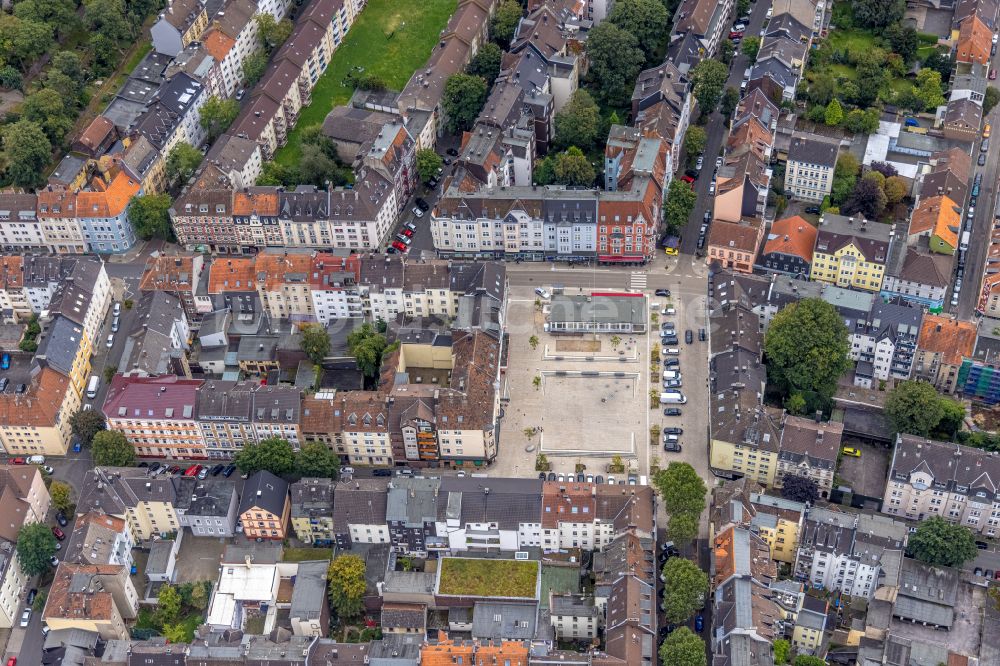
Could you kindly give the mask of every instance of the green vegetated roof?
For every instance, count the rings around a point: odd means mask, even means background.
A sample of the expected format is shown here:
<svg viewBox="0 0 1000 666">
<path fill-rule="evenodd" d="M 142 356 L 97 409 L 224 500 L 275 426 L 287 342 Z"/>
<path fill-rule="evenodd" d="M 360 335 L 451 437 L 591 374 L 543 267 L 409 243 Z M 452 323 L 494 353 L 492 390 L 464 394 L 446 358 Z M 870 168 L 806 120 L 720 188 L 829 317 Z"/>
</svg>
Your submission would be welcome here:
<svg viewBox="0 0 1000 666">
<path fill-rule="evenodd" d="M 441 561 L 438 593 L 444 595 L 469 596 L 490 596 L 512 598 L 535 598 L 540 563 L 532 561 L 456 558 L 443 558 Z"/>
</svg>

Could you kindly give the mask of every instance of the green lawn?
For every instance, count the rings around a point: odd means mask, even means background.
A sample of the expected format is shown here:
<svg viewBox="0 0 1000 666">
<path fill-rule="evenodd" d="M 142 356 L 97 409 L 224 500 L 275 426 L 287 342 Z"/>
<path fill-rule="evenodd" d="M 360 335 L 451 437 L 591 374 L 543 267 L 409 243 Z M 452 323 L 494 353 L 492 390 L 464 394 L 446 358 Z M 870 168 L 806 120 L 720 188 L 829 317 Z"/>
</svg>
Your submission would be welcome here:
<svg viewBox="0 0 1000 666">
<path fill-rule="evenodd" d="M 288 144 L 277 153 L 275 161 L 287 165 L 293 165 L 299 158 L 301 129 L 321 123 L 334 106 L 347 104 L 354 90 L 342 84 L 346 76 L 356 66 L 364 66 L 366 73 L 378 74 L 392 90 L 401 90 L 415 70 L 425 64 L 444 27 L 457 5 L 457 0 L 370 0 L 333 56 L 330 64 L 312 91 L 312 103 L 302 110 L 295 129 L 289 133 Z"/>
<path fill-rule="evenodd" d="M 875 42 L 875 36 L 869 32 L 857 29 L 843 30 L 844 29 L 831 30 L 824 42 L 834 49 L 841 50 L 847 49 L 853 52 L 859 52 L 867 50 L 874 46 Z"/>
<path fill-rule="evenodd" d="M 329 548 L 295 547 L 288 547 L 283 549 L 282 561 L 289 562 L 297 562 L 321 560 L 328 560 L 332 559 L 333 551 Z"/>
<path fill-rule="evenodd" d="M 439 593 L 445 595 L 474 596 L 491 596 L 521 598 L 531 598 L 535 596 L 537 580 L 539 575 L 539 562 L 532 561 L 456 558 L 442 558 L 441 563 Z"/>
</svg>

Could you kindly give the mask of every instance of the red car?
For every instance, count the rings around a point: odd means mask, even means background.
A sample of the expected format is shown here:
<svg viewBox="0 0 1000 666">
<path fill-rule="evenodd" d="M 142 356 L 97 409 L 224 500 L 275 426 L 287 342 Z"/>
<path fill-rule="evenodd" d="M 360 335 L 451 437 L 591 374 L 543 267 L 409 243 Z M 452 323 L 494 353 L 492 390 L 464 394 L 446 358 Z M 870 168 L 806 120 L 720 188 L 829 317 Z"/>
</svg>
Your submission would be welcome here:
<svg viewBox="0 0 1000 666">
<path fill-rule="evenodd" d="M 689 185 L 693 185 L 694 181 L 694 178 L 690 176 L 686 175 L 685 175 L 681 177 L 681 180 L 689 184 Z"/>
<path fill-rule="evenodd" d="M 407 237 L 412 237 L 414 232 L 410 229 L 408 228 L 404 228 L 401 232 L 401 234 Z"/>
<path fill-rule="evenodd" d="M 15 656 L 11 656 L 8 660 L 6 666 L 16 666 L 17 661 L 17 657 Z"/>
<path fill-rule="evenodd" d="M 994 81 L 997 77 L 997 72 L 995 68 L 990 70 L 989 75 L 989 79 Z"/>
<path fill-rule="evenodd" d="M 60 528 L 56 526 L 52 526 L 51 530 L 53 535 L 60 541 L 65 540 L 65 534 Z"/>
<path fill-rule="evenodd" d="M 729 39 L 733 39 L 742 38 L 744 34 L 743 32 L 737 31 L 732 31 L 729 35 Z"/>
<path fill-rule="evenodd" d="M 26 464 L 26 460 L 24 458 L 20 457 L 16 457 L 11 460 L 11 464 L 18 465 L 22 465 Z"/>
<path fill-rule="evenodd" d="M 201 466 L 197 464 L 190 466 L 184 473 L 184 476 L 190 477 L 197 476 L 201 469 Z"/>
<path fill-rule="evenodd" d="M 399 241 L 394 241 L 390 246 L 400 252 L 406 252 L 408 248 L 405 244 Z"/>
</svg>

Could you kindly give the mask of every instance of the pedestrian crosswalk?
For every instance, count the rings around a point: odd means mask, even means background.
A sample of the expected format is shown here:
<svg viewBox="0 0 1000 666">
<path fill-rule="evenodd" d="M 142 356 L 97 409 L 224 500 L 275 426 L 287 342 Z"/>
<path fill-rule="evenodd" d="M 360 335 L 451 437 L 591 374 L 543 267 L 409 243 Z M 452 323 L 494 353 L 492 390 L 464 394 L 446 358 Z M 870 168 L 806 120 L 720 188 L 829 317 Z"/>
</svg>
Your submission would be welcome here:
<svg viewBox="0 0 1000 666">
<path fill-rule="evenodd" d="M 629 282 L 629 289 L 634 290 L 641 291 L 646 289 L 647 283 L 647 273 L 634 271 L 630 273 Z"/>
</svg>

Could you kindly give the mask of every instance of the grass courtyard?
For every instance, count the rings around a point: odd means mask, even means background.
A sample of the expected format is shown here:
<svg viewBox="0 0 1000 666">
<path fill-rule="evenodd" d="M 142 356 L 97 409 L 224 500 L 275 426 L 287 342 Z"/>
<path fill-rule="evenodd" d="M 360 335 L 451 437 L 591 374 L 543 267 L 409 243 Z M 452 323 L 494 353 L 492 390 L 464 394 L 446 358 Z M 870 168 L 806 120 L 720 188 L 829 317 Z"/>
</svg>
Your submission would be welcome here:
<svg viewBox="0 0 1000 666">
<path fill-rule="evenodd" d="M 312 103 L 302 110 L 295 129 L 289 133 L 288 144 L 277 152 L 275 161 L 288 166 L 296 163 L 300 154 L 301 132 L 303 128 L 322 123 L 325 117 L 334 106 L 347 104 L 354 90 L 343 83 L 355 66 L 364 67 L 365 73 L 377 75 L 393 90 L 401 90 L 415 70 L 425 64 L 444 27 L 457 5 L 457 0 L 370 0 L 332 57 L 330 64 L 312 91 Z"/>
<path fill-rule="evenodd" d="M 469 596 L 493 596 L 513 598 L 531 598 L 535 596 L 537 581 L 539 574 L 539 563 L 534 561 L 457 558 L 442 558 L 440 565 L 440 583 L 438 593 L 444 595 Z"/>
</svg>

